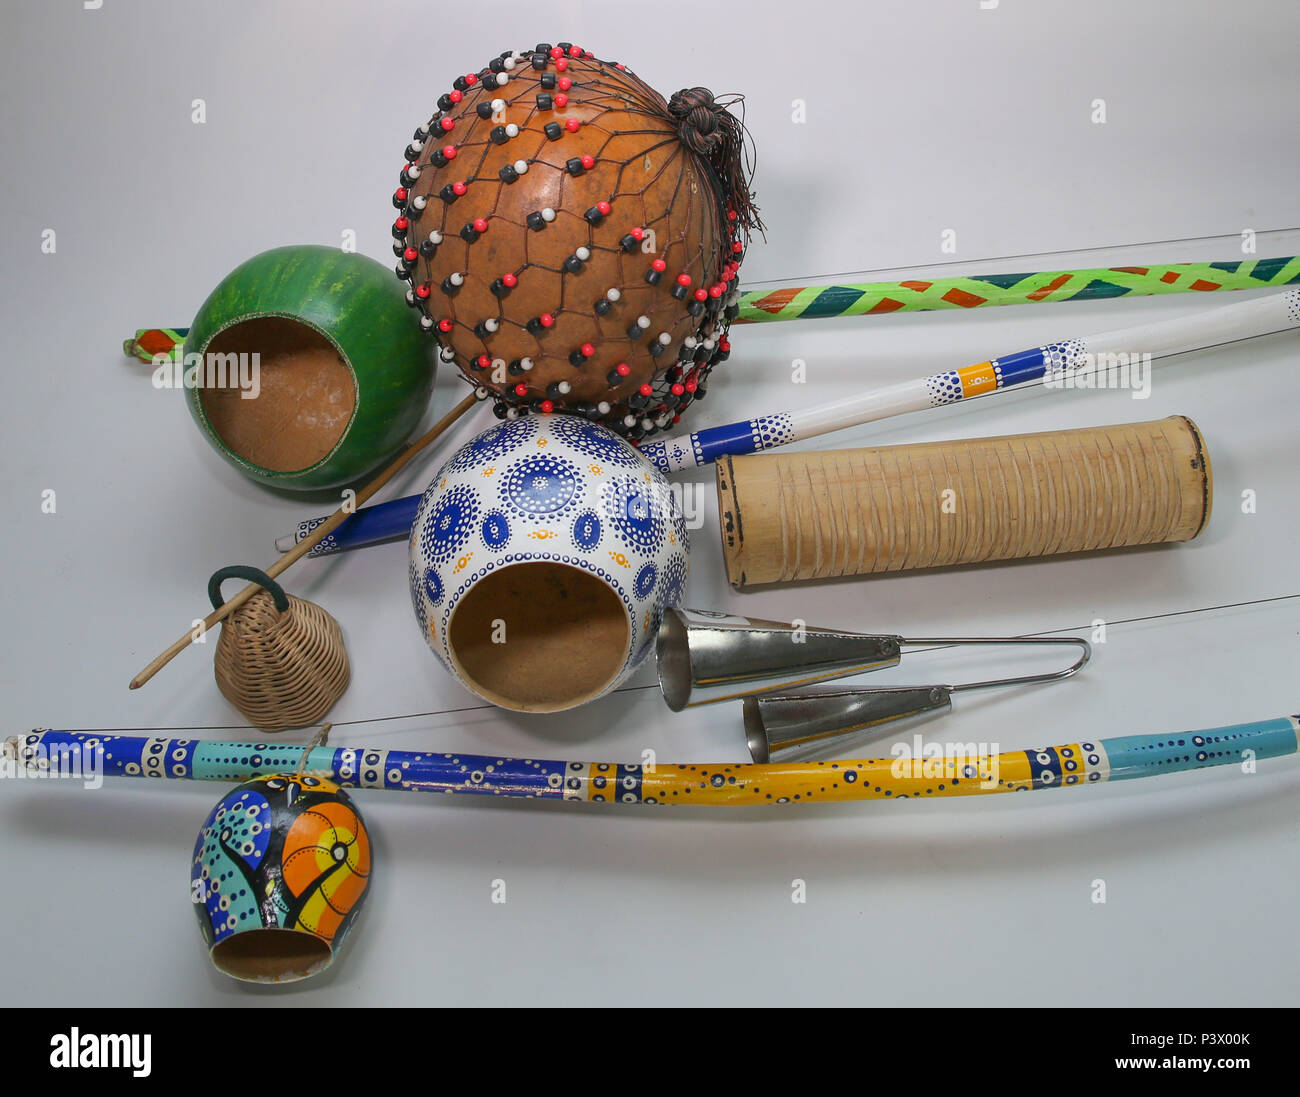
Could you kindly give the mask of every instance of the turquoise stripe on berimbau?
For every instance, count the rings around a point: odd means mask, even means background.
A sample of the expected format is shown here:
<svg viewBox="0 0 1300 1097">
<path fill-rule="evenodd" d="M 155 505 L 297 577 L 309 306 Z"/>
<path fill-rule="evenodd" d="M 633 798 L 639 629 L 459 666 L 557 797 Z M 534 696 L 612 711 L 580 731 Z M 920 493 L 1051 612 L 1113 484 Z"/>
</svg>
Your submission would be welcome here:
<svg viewBox="0 0 1300 1097">
<path fill-rule="evenodd" d="M 825 289 L 799 314 L 806 318 L 831 317 L 840 315 L 864 295 L 864 290 L 855 287 L 839 286 L 830 286 Z"/>
<path fill-rule="evenodd" d="M 1298 746 L 1296 718 L 1284 718 L 1227 726 L 1195 733 L 1122 737 L 1101 740 L 1110 762 L 1110 780 L 1120 780 L 1233 763 L 1242 760 L 1245 751 L 1252 751 L 1254 758 L 1278 757 L 1296 753 Z"/>
</svg>

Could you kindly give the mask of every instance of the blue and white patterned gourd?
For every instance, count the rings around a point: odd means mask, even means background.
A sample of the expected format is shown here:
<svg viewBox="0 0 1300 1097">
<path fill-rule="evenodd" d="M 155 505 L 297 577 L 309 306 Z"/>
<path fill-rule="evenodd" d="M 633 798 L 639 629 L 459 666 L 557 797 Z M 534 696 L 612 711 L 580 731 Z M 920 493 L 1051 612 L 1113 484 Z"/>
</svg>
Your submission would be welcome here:
<svg viewBox="0 0 1300 1097">
<path fill-rule="evenodd" d="M 681 602 L 687 573 L 688 539 L 681 505 L 663 474 L 614 432 L 574 415 L 552 415 L 510 419 L 486 430 L 457 451 L 437 473 L 420 501 L 409 544 L 409 577 L 414 611 L 424 636 L 439 659 L 470 690 L 505 707 L 519 707 L 476 687 L 458 667 L 447 641 L 453 616 L 473 587 L 491 574 L 523 564 L 546 563 L 577 569 L 597 579 L 616 595 L 627 617 L 627 643 L 620 669 L 596 695 L 607 693 L 630 674 L 651 650 L 665 609 Z"/>
</svg>

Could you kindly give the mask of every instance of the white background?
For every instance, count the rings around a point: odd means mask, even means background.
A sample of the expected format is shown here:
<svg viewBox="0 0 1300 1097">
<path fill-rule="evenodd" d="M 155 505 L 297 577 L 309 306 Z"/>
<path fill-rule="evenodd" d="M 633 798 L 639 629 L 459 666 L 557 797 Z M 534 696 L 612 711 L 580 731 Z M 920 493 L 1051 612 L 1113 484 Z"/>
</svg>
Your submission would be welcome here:
<svg viewBox="0 0 1300 1097">
<path fill-rule="evenodd" d="M 976 259 L 987 272 L 1237 256 L 1236 233 L 1299 226 L 1295 55 L 1300 9 L 1288 2 L 1001 0 L 747 3 L 354 3 L 163 0 L 5 2 L 1 83 L 7 122 L 2 150 L 4 628 L 0 632 L 5 730 L 240 725 L 212 682 L 211 648 L 187 651 L 138 693 L 126 681 L 205 609 L 206 577 L 228 562 L 270 563 L 273 537 L 328 505 L 265 492 L 215 458 L 175 392 L 157 391 L 118 348 L 138 326 L 186 325 L 217 280 L 252 253 L 290 242 L 336 243 L 352 228 L 361 251 L 390 264 L 390 200 L 405 143 L 453 79 L 507 48 L 568 39 L 630 66 L 665 93 L 693 84 L 746 93 L 767 235 L 746 260 L 744 282 Z M 6 942 L 0 998 L 6 1004 L 812 1003 L 1295 1004 L 1299 765 L 1287 760 L 1057 794 L 768 810 L 631 810 L 359 793 L 380 862 L 366 910 L 344 957 L 327 975 L 290 989 L 248 990 L 209 969 L 186 892 L 192 839 L 222 787 L 118 782 L 91 794 L 65 782 L 0 783 L 0 938 Z M 1187 545 L 736 594 L 724 582 L 709 471 L 694 475 L 708 504 L 693 550 L 688 603 L 764 617 L 916 635 L 1024 633 L 1300 593 L 1294 336 L 1275 337 L 1157 364 L 1152 394 L 1020 392 L 864 427 L 809 445 L 864 445 L 1086 426 L 1188 414 L 1203 428 L 1216 472 L 1216 511 L 1205 535 Z M 541 757 L 634 760 L 649 746 L 666 762 L 744 758 L 736 708 L 669 714 L 646 667 L 621 693 L 573 713 L 532 719 L 487 708 L 452 682 L 425 648 L 408 604 L 403 543 L 294 568 L 287 588 L 326 606 L 345 627 L 354 675 L 335 721 L 459 709 L 458 713 L 337 727 L 336 744 L 433 747 Z M 1062 685 L 966 698 L 929 735 L 1020 748 L 1083 738 L 1207 727 L 1295 712 L 1298 599 L 1111 627 L 1087 672 Z M 1226 300 L 1178 297 L 736 328 L 734 354 L 689 422 L 696 428 L 980 360 L 1056 338 L 1192 313 Z M 945 680 L 1004 667 L 945 656 L 941 667 L 922 657 L 878 682 Z M 437 463 L 424 461 L 389 494 L 420 491 Z M 1265 240 L 1259 255 L 1297 253 L 1300 231 Z M 433 398 L 437 415 L 461 395 L 448 373 Z M 790 386 L 792 359 L 808 362 L 808 385 Z M 44 488 L 57 490 L 57 515 L 40 513 Z M 40 253 L 44 228 L 57 230 L 57 254 Z M 193 99 L 206 100 L 207 124 L 190 123 Z M 506 881 L 508 903 L 490 903 L 492 880 Z M 957 256 L 939 252 L 947 228 L 957 231 Z M 1257 492 L 1258 513 L 1241 514 L 1245 489 Z M 807 124 L 791 122 L 793 99 L 806 101 Z M 806 881 L 807 903 L 790 902 L 794 879 Z"/>
</svg>

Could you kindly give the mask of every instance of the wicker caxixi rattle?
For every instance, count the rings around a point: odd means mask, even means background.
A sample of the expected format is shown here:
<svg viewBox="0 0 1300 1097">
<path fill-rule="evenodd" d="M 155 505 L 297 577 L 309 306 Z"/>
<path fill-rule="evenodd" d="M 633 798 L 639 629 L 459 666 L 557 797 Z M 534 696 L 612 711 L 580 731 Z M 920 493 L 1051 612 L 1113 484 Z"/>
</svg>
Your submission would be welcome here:
<svg viewBox="0 0 1300 1097">
<path fill-rule="evenodd" d="M 215 608 L 222 607 L 221 585 L 227 578 L 243 578 L 263 587 L 224 620 L 216 649 L 214 669 L 219 690 L 253 725 L 270 733 L 317 723 L 345 691 L 350 681 L 350 666 L 341 630 L 334 617 L 314 603 L 287 594 L 280 585 L 259 569 L 238 564 L 219 569 L 211 578 L 207 592 Z"/>
</svg>

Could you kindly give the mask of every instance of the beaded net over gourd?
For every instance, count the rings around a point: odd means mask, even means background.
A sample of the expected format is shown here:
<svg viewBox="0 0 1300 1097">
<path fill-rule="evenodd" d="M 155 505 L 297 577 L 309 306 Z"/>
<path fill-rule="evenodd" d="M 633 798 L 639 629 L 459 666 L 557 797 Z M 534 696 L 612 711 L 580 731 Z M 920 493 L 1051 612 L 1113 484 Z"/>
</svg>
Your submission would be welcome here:
<svg viewBox="0 0 1300 1097">
<path fill-rule="evenodd" d="M 704 396 L 710 368 L 730 355 L 726 331 L 735 316 L 739 265 L 752 228 L 761 227 L 748 189 L 742 125 L 704 88 L 685 89 L 667 101 L 620 64 L 601 61 L 575 45 L 542 43 L 527 52 L 507 51 L 479 72 L 458 77 L 429 122 L 416 130 L 393 202 L 400 212 L 393 226 L 398 276 L 411 282 L 407 300 L 419 310 L 421 326 L 439 338 L 443 360 L 454 362 L 504 418 L 531 412 L 573 411 L 605 424 L 634 441 L 670 426 L 693 401 Z"/>
</svg>

